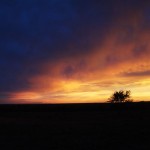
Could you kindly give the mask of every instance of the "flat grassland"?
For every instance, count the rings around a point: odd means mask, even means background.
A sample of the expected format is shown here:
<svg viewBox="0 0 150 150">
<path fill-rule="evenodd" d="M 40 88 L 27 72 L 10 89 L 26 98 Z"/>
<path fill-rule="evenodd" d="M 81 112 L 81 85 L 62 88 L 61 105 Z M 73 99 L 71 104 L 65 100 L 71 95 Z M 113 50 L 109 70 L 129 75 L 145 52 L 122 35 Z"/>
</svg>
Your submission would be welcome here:
<svg viewBox="0 0 150 150">
<path fill-rule="evenodd" d="M 67 150 L 110 150 L 114 149 L 123 150 L 150 150 L 150 102 L 142 102 L 140 103 L 112 104 L 77 104 L 43 105 L 0 105 L 0 149 L 10 149 L 15 150 L 19 148 L 21 150 L 30 149 L 34 149 Z"/>
</svg>

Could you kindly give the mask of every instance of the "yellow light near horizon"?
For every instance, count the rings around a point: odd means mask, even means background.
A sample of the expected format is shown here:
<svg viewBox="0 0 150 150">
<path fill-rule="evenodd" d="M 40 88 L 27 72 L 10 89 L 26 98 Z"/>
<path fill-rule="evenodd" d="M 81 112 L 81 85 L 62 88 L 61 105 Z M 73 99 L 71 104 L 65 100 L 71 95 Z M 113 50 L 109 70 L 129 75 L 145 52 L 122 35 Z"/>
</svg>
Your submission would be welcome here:
<svg viewBox="0 0 150 150">
<path fill-rule="evenodd" d="M 60 83 L 64 91 L 71 91 L 77 89 L 79 89 L 81 85 L 82 84 L 76 81 L 63 81 Z"/>
<path fill-rule="evenodd" d="M 131 99 L 132 97 L 134 101 L 146 101 L 150 100 L 150 93 L 149 95 L 150 87 L 150 80 L 146 79 L 136 81 L 131 84 L 128 80 L 126 81 L 120 82 L 118 82 L 124 80 L 123 79 L 118 77 L 117 79 L 118 83 L 116 83 L 114 78 L 112 79 L 112 83 L 110 82 L 111 83 L 107 82 L 110 80 L 111 82 L 111 79 L 105 81 L 105 80 L 100 82 L 99 80 L 87 81 L 84 82 L 75 80 L 57 80 L 56 85 L 56 90 L 51 91 L 50 87 L 44 91 L 28 92 L 20 92 L 12 94 L 12 102 L 20 103 L 21 101 L 25 103 L 25 102 L 30 103 L 84 103 L 107 102 L 108 98 L 111 96 L 114 91 L 119 90 L 131 90 Z M 104 86 L 103 87 L 103 83 L 108 83 Z"/>
</svg>

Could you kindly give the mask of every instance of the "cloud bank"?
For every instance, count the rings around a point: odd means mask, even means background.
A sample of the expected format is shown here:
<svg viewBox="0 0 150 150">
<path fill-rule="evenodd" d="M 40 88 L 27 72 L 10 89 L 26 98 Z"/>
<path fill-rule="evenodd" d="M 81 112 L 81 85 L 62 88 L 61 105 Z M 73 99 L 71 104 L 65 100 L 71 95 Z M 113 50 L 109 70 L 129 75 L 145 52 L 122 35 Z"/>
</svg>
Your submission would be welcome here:
<svg viewBox="0 0 150 150">
<path fill-rule="evenodd" d="M 124 89 L 129 88 L 134 91 L 134 87 L 144 88 L 142 82 L 147 81 L 146 88 L 149 86 L 149 76 L 150 64 L 149 60 L 150 52 L 150 11 L 150 4 L 148 0 L 111 0 L 107 1 L 101 0 L 86 0 L 81 1 L 77 0 L 44 0 L 40 1 L 32 0 L 17 0 L 13 1 L 5 0 L 0 1 L 0 17 L 1 21 L 0 28 L 0 69 L 0 103 L 43 103 L 72 102 L 92 102 L 104 100 L 113 90 L 122 88 Z"/>
</svg>

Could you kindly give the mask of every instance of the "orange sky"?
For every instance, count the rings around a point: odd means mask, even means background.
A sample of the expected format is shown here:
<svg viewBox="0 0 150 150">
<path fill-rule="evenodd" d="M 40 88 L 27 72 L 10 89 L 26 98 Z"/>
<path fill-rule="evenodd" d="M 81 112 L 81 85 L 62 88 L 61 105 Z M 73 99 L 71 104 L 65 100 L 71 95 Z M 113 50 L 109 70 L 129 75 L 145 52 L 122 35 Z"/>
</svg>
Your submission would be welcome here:
<svg viewBox="0 0 150 150">
<path fill-rule="evenodd" d="M 76 103 L 89 102 L 105 102 L 112 93 L 117 90 L 131 90 L 132 97 L 135 101 L 150 100 L 150 93 L 149 95 L 150 87 L 150 63 L 149 59 L 150 53 L 150 43 L 149 45 L 150 37 L 150 32 L 137 26 L 140 21 L 140 17 L 136 24 L 134 37 L 130 40 L 125 41 L 124 38 L 130 38 L 126 30 L 122 29 L 114 28 L 108 33 L 101 45 L 98 45 L 88 53 L 85 55 L 81 55 L 73 57 L 61 59 L 54 63 L 48 62 L 43 63 L 41 67 L 43 74 L 38 75 L 31 78 L 29 80 L 31 84 L 31 90 L 22 92 L 17 92 L 12 94 L 12 101 L 18 102 L 37 103 Z M 131 19 L 130 24 L 134 24 Z M 64 71 L 66 68 L 66 74 Z"/>
</svg>

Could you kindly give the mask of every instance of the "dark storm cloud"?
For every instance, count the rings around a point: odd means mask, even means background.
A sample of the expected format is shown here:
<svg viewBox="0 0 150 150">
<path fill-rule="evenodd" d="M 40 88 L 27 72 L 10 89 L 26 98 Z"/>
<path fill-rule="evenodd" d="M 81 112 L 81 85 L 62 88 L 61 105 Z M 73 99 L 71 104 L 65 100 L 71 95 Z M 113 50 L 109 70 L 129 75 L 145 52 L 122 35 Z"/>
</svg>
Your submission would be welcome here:
<svg viewBox="0 0 150 150">
<path fill-rule="evenodd" d="M 63 3 L 59 1 L 19 1 L 13 1 L 1 1 L 0 10 L 1 15 L 0 16 L 1 21 L 0 28 L 1 29 L 0 42 L 1 47 L 0 54 L 0 69 L 1 67 L 0 74 L 0 82 L 1 80 L 0 90 L 8 91 L 17 89 L 18 90 L 29 88 L 29 84 L 27 79 L 35 74 L 39 73 L 38 68 L 40 63 L 45 59 L 54 59 L 60 52 L 63 54 L 61 47 L 65 47 L 63 45 L 64 39 L 68 39 L 71 33 L 71 29 L 68 26 L 68 22 L 73 23 L 75 19 L 74 20 L 75 15 L 70 5 L 67 1 L 63 1 Z M 59 43 L 61 46 L 59 48 Z"/>
<path fill-rule="evenodd" d="M 30 83 L 28 79 L 37 75 L 42 74 L 41 67 L 44 62 L 54 63 L 58 60 L 64 60 L 65 58 L 83 56 L 93 52 L 90 50 L 98 45 L 100 46 L 102 42 L 108 34 L 112 27 L 116 25 L 115 21 L 128 12 L 139 9 L 142 10 L 149 1 L 137 0 L 108 0 L 110 1 L 102 0 L 37 0 L 0 0 L 0 22 L 1 20 L 0 29 L 0 91 L 5 92 L 30 89 Z M 79 64 L 76 68 L 69 65 L 64 68 L 63 74 L 68 77 L 81 69 L 87 62 Z M 145 20 L 149 22 L 148 8 L 145 11 Z"/>
<path fill-rule="evenodd" d="M 3 104 L 9 104 L 10 103 L 10 99 L 11 97 L 9 93 L 1 92 L 0 95 L 0 103 Z"/>
<path fill-rule="evenodd" d="M 104 24 L 107 19 L 105 15 L 98 18 L 99 14 L 99 10 L 94 10 L 94 7 L 90 7 L 90 4 L 81 5 L 80 10 L 77 5 L 80 5 L 80 2 L 65 0 L 50 0 L 52 1 L 44 0 L 40 1 L 32 0 L 33 1 L 27 0 L 14 0 L 12 1 L 8 0 L 4 0 L 0 2 L 0 21 L 1 19 L 0 30 L 1 34 L 0 35 L 0 66 L 1 70 L 0 77 L 0 90 L 8 91 L 17 89 L 18 90 L 29 88 L 29 84 L 27 80 L 30 76 L 41 73 L 38 70 L 39 64 L 45 61 L 54 61 L 57 59 L 70 56 L 71 55 L 80 55 L 87 52 L 93 44 L 91 43 L 95 41 L 89 38 L 96 36 L 96 28 L 94 32 L 92 29 L 95 25 L 95 22 L 97 22 L 96 26 L 100 27 L 101 24 Z M 93 27 L 91 26 L 93 23 Z"/>
</svg>

